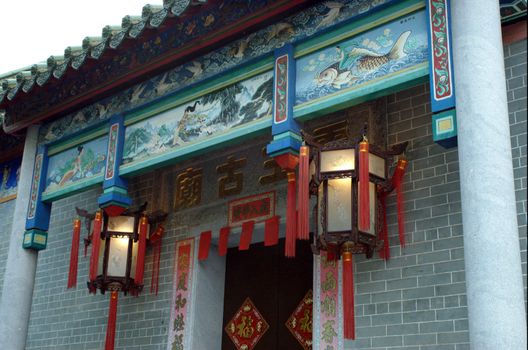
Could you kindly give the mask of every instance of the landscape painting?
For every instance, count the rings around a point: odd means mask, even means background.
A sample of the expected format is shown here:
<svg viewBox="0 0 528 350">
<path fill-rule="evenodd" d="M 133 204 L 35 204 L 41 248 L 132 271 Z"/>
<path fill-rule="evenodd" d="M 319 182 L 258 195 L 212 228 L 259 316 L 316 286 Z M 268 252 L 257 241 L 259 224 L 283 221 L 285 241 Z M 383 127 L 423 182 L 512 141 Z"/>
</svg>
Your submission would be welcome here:
<svg viewBox="0 0 528 350">
<path fill-rule="evenodd" d="M 12 160 L 0 163 L 0 203 L 2 203 L 10 200 L 16 198 L 17 190 L 18 183 L 20 174 L 21 158 L 17 158 Z"/>
<path fill-rule="evenodd" d="M 48 165 L 48 171 L 46 179 L 46 191 L 54 191 L 66 186 L 104 173 L 107 148 L 107 137 L 105 136 L 77 146 L 57 154 L 50 157 Z"/>
<path fill-rule="evenodd" d="M 153 117 L 130 126 L 126 128 L 123 158 L 123 164 L 134 162 L 155 155 L 169 151 L 177 147 L 197 141 L 206 137 L 227 131 L 232 128 L 266 117 L 270 117 L 272 106 L 272 92 L 273 76 L 272 72 L 267 72 L 211 93 Z"/>
<path fill-rule="evenodd" d="M 360 87 L 366 83 L 427 61 L 428 57 L 428 44 L 425 12 L 421 11 L 366 32 L 327 48 L 320 50 L 301 58 L 297 61 L 296 98 L 296 105 L 311 101 L 335 93 Z"/>
</svg>

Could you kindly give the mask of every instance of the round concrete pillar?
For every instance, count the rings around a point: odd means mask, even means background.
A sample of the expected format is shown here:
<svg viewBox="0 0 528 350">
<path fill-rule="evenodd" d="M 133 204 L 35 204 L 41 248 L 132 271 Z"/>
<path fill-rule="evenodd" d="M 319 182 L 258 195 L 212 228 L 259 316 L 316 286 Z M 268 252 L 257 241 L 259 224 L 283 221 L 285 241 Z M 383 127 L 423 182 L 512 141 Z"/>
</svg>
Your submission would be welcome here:
<svg viewBox="0 0 528 350">
<path fill-rule="evenodd" d="M 464 240 L 464 249 L 471 349 L 480 350 L 495 349 L 525 350 L 527 346 L 525 310 L 513 174 L 501 27 L 498 1 L 464 0 L 453 0 L 451 4 L 458 138 L 458 144 Z"/>
<path fill-rule="evenodd" d="M 18 186 L 18 190 L 13 217 L 8 219 L 13 219 L 7 259 L 5 269 L 2 293 L 0 303 L 0 349 L 23 350 L 25 346 L 31 309 L 37 259 L 37 252 L 30 250 L 25 250 L 22 246 L 27 211 L 30 194 L 35 156 L 36 155 L 39 126 L 30 126 L 27 130 Z"/>
</svg>

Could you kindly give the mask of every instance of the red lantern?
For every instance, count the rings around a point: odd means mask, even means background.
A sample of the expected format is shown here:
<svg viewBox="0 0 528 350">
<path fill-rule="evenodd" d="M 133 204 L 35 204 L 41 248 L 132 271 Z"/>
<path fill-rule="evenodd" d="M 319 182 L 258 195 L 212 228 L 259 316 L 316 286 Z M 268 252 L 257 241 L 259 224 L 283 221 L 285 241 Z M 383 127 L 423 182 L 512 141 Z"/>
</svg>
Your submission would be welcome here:
<svg viewBox="0 0 528 350">
<path fill-rule="evenodd" d="M 350 339 L 354 339 L 354 294 L 353 271 L 353 254 L 363 253 L 369 258 L 373 256 L 374 251 L 378 250 L 385 244 L 379 237 L 383 224 L 384 191 L 391 188 L 391 182 L 388 178 L 388 160 L 391 156 L 402 153 L 407 143 L 398 145 L 386 152 L 374 144 L 369 144 L 366 138 L 366 128 L 358 140 L 338 140 L 322 145 L 315 142 L 310 135 L 303 133 L 306 144 L 310 146 L 310 184 L 311 194 L 317 197 L 315 251 L 324 250 L 331 256 L 341 257 L 343 262 L 344 337 Z"/>
</svg>

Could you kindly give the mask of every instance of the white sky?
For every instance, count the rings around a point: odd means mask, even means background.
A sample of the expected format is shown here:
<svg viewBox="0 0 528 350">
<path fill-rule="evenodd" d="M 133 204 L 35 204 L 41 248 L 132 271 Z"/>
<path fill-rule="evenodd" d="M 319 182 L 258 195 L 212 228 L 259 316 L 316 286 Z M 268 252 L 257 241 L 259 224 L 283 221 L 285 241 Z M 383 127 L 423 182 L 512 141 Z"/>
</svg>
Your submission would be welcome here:
<svg viewBox="0 0 528 350">
<path fill-rule="evenodd" d="M 127 15 L 141 15 L 142 7 L 146 4 L 162 4 L 163 0 L 0 0 L 0 74 L 35 64 L 45 60 L 52 55 L 63 55 L 65 47 L 72 46 L 81 46 L 83 39 L 87 36 L 101 36 L 102 28 L 106 25 L 120 25 L 123 17 Z"/>
</svg>

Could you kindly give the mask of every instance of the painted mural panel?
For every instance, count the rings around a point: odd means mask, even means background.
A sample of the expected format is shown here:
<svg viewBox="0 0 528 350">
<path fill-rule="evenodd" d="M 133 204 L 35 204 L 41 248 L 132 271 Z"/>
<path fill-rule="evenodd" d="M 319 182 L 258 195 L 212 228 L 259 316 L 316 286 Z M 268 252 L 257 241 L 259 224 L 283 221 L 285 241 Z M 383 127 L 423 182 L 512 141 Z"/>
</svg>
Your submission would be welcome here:
<svg viewBox="0 0 528 350">
<path fill-rule="evenodd" d="M 224 132 L 230 129 L 271 115 L 272 97 L 272 72 L 267 72 L 206 95 L 141 122 L 137 123 L 126 128 L 123 158 L 123 164 L 130 163 L 173 150 L 177 147 L 197 141 L 206 137 Z"/>
<path fill-rule="evenodd" d="M 375 10 L 389 3 L 397 3 L 399 0 L 336 0 L 322 2 L 284 19 L 279 22 L 262 29 L 198 58 L 138 84 L 62 118 L 43 125 L 40 131 L 40 141 L 48 142 L 70 134 L 78 130 L 79 123 L 89 126 L 107 119 L 114 114 L 121 113 L 163 96 L 180 91 L 187 86 L 194 84 L 250 61 L 256 58 L 273 52 L 276 48 L 288 43 L 299 42 L 314 35 L 319 31 Z M 166 44 L 163 40 L 155 45 L 149 45 L 148 49 L 155 49 Z"/>
<path fill-rule="evenodd" d="M 100 138 L 87 142 L 57 154 L 50 157 L 48 165 L 48 171 L 46 179 L 46 191 L 55 191 L 72 184 L 80 181 L 85 180 L 104 173 L 107 148 L 107 137 L 105 136 Z"/>
<path fill-rule="evenodd" d="M 425 11 L 421 11 L 394 21 L 363 33 L 339 43 L 337 45 L 320 50 L 301 58 L 297 62 L 297 79 L 296 104 L 300 104 L 346 90 L 358 88 L 378 79 L 424 62 L 428 59 L 428 46 Z"/>
<path fill-rule="evenodd" d="M 10 200 L 16 198 L 17 190 L 18 183 L 20 174 L 21 158 L 17 158 L 12 160 L 0 163 L 0 203 L 2 203 Z"/>
</svg>

